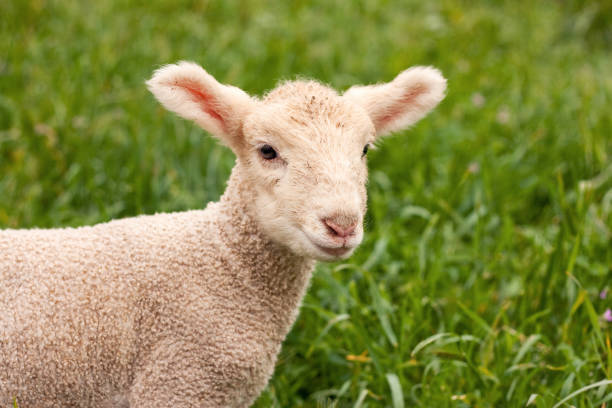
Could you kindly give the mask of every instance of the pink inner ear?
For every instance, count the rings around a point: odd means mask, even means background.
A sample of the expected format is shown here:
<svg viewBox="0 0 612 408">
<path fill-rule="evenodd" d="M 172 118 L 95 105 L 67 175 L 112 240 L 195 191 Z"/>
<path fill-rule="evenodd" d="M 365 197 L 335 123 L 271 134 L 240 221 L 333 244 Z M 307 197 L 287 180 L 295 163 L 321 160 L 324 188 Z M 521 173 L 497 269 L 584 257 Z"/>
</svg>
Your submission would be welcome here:
<svg viewBox="0 0 612 408">
<path fill-rule="evenodd" d="M 376 118 L 376 124 L 379 129 L 383 128 L 390 122 L 394 120 L 415 105 L 415 100 L 421 95 L 426 92 L 427 88 L 423 85 L 417 85 L 407 90 L 407 91 L 399 98 L 392 101 L 392 102 L 386 110 L 382 112 L 380 116 Z"/>
<path fill-rule="evenodd" d="M 198 103 L 202 110 L 207 114 L 218 121 L 225 132 L 226 128 L 225 123 L 222 116 L 214 109 L 216 102 L 213 96 L 204 92 L 196 81 L 186 79 L 176 80 L 175 85 L 180 87 L 189 93 L 192 97 L 192 101 Z"/>
</svg>

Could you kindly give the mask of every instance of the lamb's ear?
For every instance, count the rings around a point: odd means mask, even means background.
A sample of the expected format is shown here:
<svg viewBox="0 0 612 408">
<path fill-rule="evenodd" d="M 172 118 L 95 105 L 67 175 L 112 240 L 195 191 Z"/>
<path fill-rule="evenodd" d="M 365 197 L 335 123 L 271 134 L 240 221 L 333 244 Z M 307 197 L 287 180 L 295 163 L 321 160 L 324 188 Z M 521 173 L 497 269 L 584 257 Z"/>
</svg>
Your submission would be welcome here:
<svg viewBox="0 0 612 408">
<path fill-rule="evenodd" d="M 199 65 L 189 62 L 180 62 L 176 64 L 167 65 L 155 71 L 153 77 L 146 82 L 149 89 L 163 106 L 182 117 L 193 121 L 210 133 L 218 137 L 225 144 L 236 151 L 242 143 L 241 125 L 245 117 L 252 108 L 255 102 L 241 89 L 219 83 Z"/>
<path fill-rule="evenodd" d="M 406 128 L 422 118 L 437 105 L 445 97 L 446 81 L 438 69 L 430 67 L 413 67 L 402 72 L 391 82 L 382 84 L 365 86 L 353 86 L 345 92 L 343 97 L 347 98 L 363 107 L 369 115 L 376 128 L 377 137 Z"/>
</svg>

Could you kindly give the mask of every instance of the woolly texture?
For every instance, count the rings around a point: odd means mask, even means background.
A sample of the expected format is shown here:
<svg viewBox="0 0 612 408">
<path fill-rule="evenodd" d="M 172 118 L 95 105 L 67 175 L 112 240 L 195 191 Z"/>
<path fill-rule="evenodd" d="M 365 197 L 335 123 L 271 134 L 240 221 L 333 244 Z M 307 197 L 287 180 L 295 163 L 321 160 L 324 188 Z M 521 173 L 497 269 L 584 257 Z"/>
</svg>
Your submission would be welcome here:
<svg viewBox="0 0 612 408">
<path fill-rule="evenodd" d="M 244 193 L 237 168 L 220 203 L 209 204 L 206 210 L 138 217 L 74 229 L 0 231 L 0 274 L 3 284 L 0 289 L 0 365 L 0 407 L 9 406 L 15 396 L 20 407 L 70 407 L 131 406 L 136 407 L 249 406 L 265 386 L 272 373 L 280 345 L 294 321 L 314 263 L 292 253 L 263 237 L 246 208 L 239 206 Z"/>
<path fill-rule="evenodd" d="M 316 260 L 346 259 L 362 241 L 366 201 L 366 147 L 381 134 L 407 126 L 430 111 L 443 96 L 444 81 L 437 71 L 426 68 L 407 71 L 388 84 L 350 89 L 344 96 L 315 81 L 285 82 L 260 100 L 250 97 L 240 89 L 221 84 L 196 64 L 184 62 L 160 68 L 146 84 L 165 107 L 209 130 L 238 156 L 226 190 L 219 202 L 209 204 L 205 210 L 137 217 L 77 229 L 0 230 L 0 407 L 11 406 L 15 397 L 20 407 L 165 407 L 248 407 L 262 391 L 273 372 L 277 354 L 294 321 Z"/>
</svg>

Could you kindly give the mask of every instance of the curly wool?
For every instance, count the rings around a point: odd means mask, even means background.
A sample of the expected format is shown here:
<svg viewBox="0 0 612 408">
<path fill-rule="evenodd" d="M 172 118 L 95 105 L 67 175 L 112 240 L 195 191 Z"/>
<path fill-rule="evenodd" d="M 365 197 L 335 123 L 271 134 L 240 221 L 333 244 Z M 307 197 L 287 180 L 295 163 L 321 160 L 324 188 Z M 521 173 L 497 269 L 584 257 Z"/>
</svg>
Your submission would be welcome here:
<svg viewBox="0 0 612 408">
<path fill-rule="evenodd" d="M 3 312 L 0 316 L 0 407 L 9 406 L 15 397 L 21 407 L 167 406 L 180 405 L 206 389 L 216 391 L 202 399 L 202 406 L 248 406 L 263 389 L 272 373 L 279 348 L 296 317 L 299 304 L 307 286 L 314 262 L 295 255 L 262 236 L 244 203 L 245 189 L 238 166 L 234 170 L 226 191 L 219 203 L 210 203 L 205 210 L 129 218 L 88 227 L 46 230 L 0 230 L 0 308 Z M 166 378 L 160 390 L 158 377 Z"/>
</svg>

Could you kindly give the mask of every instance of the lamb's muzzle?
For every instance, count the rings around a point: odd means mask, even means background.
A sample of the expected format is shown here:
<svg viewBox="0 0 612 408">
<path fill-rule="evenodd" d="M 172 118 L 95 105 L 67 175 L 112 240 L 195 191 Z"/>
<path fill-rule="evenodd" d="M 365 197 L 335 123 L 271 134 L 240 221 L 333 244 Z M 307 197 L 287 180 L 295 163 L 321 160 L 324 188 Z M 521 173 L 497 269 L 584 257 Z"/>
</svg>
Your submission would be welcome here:
<svg viewBox="0 0 612 408">
<path fill-rule="evenodd" d="M 332 261 L 349 257 L 362 240 L 366 198 L 366 152 L 380 136 L 412 125 L 443 100 L 446 82 L 434 68 L 418 67 L 404 71 L 388 84 L 352 87 L 343 95 L 315 81 L 284 82 L 260 100 L 237 88 L 221 84 L 196 64 L 183 62 L 158 69 L 146 85 L 166 108 L 200 125 L 234 151 L 237 160 L 226 190 L 219 203 L 210 203 L 205 210 L 137 217 L 76 229 L 0 230 L 0 406 L 10 406 L 15 397 L 21 408 L 66 406 L 93 407 L 247 407 L 257 398 L 272 374 L 279 348 L 295 319 L 316 260 Z"/>
</svg>

